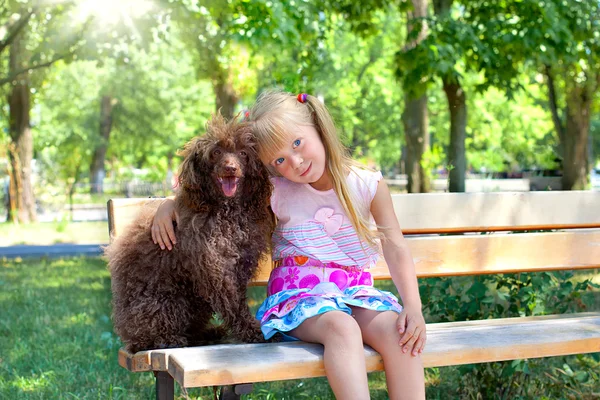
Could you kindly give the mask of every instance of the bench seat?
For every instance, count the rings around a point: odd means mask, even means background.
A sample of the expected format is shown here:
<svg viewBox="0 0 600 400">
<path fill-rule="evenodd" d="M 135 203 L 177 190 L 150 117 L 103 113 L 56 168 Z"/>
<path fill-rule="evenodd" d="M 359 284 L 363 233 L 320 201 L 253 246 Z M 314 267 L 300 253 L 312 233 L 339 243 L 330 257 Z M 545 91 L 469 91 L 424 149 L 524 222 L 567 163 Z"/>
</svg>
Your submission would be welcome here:
<svg viewBox="0 0 600 400">
<path fill-rule="evenodd" d="M 565 355 L 600 352 L 600 312 L 585 313 L 441 323 L 427 325 L 428 339 L 426 349 L 422 356 L 425 367 L 433 367 Z M 183 387 L 187 388 L 284 380 L 325 376 L 323 361 L 323 349 L 321 345 L 298 342 L 282 343 L 219 345 L 199 347 L 145 351 L 133 355 L 122 349 L 119 354 L 120 365 L 133 372 L 150 371 L 166 371 Z M 383 371 L 383 363 L 379 354 L 366 345 L 365 352 L 368 371 Z"/>
</svg>

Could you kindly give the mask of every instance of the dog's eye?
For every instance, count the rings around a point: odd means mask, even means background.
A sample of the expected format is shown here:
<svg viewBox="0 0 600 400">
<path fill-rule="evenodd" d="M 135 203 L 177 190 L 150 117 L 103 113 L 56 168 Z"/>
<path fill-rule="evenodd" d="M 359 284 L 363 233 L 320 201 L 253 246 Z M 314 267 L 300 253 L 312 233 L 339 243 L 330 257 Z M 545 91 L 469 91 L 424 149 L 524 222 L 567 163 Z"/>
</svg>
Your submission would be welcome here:
<svg viewBox="0 0 600 400">
<path fill-rule="evenodd" d="M 247 155 L 246 151 L 240 151 L 239 154 L 240 155 L 244 157 L 248 156 Z"/>
<path fill-rule="evenodd" d="M 213 152 L 213 155 L 217 156 L 221 154 L 221 150 L 217 149 L 216 148 Z"/>
</svg>

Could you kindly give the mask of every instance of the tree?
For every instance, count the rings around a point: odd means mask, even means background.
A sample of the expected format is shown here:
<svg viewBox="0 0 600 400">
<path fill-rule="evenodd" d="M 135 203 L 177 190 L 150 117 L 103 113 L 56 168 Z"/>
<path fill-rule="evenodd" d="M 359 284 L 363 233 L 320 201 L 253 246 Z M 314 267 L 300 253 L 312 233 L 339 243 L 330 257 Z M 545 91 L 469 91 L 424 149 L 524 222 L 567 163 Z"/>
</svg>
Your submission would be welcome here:
<svg viewBox="0 0 600 400">
<path fill-rule="evenodd" d="M 557 136 L 560 141 L 560 155 L 562 159 L 563 179 L 563 190 L 587 188 L 589 167 L 588 150 L 591 111 L 594 107 L 600 85 L 600 38 L 597 33 L 600 29 L 600 5 L 597 1 L 587 0 L 572 2 L 553 0 L 543 2 L 528 0 L 524 1 L 491 2 L 479 1 L 465 3 L 465 12 L 479 37 L 485 37 L 490 51 L 478 58 L 479 69 L 492 72 L 489 82 L 510 92 L 519 85 L 518 79 L 522 68 L 532 68 L 544 75 L 548 93 L 548 104 Z M 501 57 L 488 57 L 492 51 Z"/>
<path fill-rule="evenodd" d="M 60 63 L 51 74 L 40 90 L 37 100 L 39 120 L 35 125 L 36 136 L 40 138 L 36 151 L 43 163 L 44 181 L 48 185 L 57 184 L 68 187 L 91 176 L 100 140 L 106 150 L 100 166 L 104 172 L 107 159 L 113 180 L 130 178 L 127 173 L 120 175 L 121 167 L 147 168 L 151 169 L 152 176 L 148 179 L 159 180 L 167 174 L 167 169 L 172 168 L 176 149 L 200 131 L 214 106 L 208 85 L 197 81 L 193 61 L 186 48 L 174 37 L 169 37 L 169 47 L 162 42 L 150 45 L 146 51 L 131 46 L 127 63 L 109 59 L 102 63 L 91 61 L 80 61 L 69 64 Z M 108 94 L 114 102 L 111 106 L 111 133 L 104 138 L 98 135 L 102 126 L 101 104 Z"/>
<path fill-rule="evenodd" d="M 407 153 L 405 169 L 408 179 L 407 189 L 409 193 L 422 192 L 428 192 L 430 188 L 429 176 L 422 163 L 423 154 L 428 151 L 430 142 L 426 87 L 418 82 L 414 82 L 404 79 L 403 86 L 405 93 L 405 108 L 402 116 L 406 141 Z M 408 12 L 407 39 L 403 52 L 415 47 L 425 39 L 428 33 L 428 27 L 425 19 L 428 11 L 428 0 L 412 0 L 413 10 Z"/>
<path fill-rule="evenodd" d="M 427 87 L 439 79 L 446 97 L 449 120 L 449 140 L 446 146 L 446 162 L 449 169 L 449 191 L 454 192 L 465 192 L 466 160 L 465 144 L 467 125 L 467 96 L 461 81 L 463 73 L 478 70 L 471 59 L 486 51 L 484 41 L 475 35 L 469 22 L 465 19 L 460 7 L 453 7 L 455 0 L 433 0 L 434 15 L 426 18 L 421 22 L 430 28 L 428 36 L 414 46 L 398 53 L 396 59 L 399 74 L 409 87 L 409 90 L 418 90 L 422 86 Z M 485 90 L 485 86 L 480 86 L 478 90 Z"/>
<path fill-rule="evenodd" d="M 36 220 L 35 199 L 31 182 L 31 163 L 33 156 L 33 140 L 30 123 L 31 93 L 32 72 L 50 66 L 60 59 L 65 59 L 71 54 L 69 49 L 76 44 L 79 38 L 76 33 L 65 38 L 45 34 L 56 28 L 56 24 L 64 23 L 65 14 L 64 10 L 67 6 L 57 3 L 53 5 L 40 1 L 28 3 L 9 1 L 0 8 L 0 25 L 4 34 L 0 39 L 0 57 L 4 57 L 3 52 L 8 51 L 8 72 L 0 75 L 0 85 L 10 85 L 8 97 L 9 114 L 10 160 L 10 170 L 11 190 L 9 194 L 9 220 L 13 221 L 28 222 Z"/>
<path fill-rule="evenodd" d="M 417 81 L 413 81 L 410 76 L 404 74 L 398 67 L 397 73 L 404 97 L 404 110 L 402 114 L 402 119 L 406 148 L 405 167 L 408 178 L 408 192 L 424 192 L 429 191 L 429 175 L 424 165 L 423 157 L 429 150 L 429 140 L 426 86 Z M 397 48 L 402 48 L 396 54 L 402 54 L 415 47 L 427 37 L 428 31 L 426 20 L 429 5 L 427 0 L 399 1 L 391 0 L 389 1 L 357 2 L 349 1 L 323 1 L 324 6 L 342 14 L 352 26 L 353 31 L 365 36 L 379 33 L 380 29 L 373 22 L 372 18 L 373 14 L 379 11 L 388 11 L 390 7 L 407 13 L 407 33 L 405 42 L 396 44 Z"/>
<path fill-rule="evenodd" d="M 466 135 L 467 115 L 466 94 L 454 67 L 441 77 L 444 91 L 448 102 L 448 107 L 450 115 L 450 141 L 448 149 L 447 160 L 450 167 L 449 176 L 449 192 L 465 192 L 466 165 L 465 142 Z M 451 11 L 453 0 L 433 0 L 434 10 L 438 19 L 451 18 Z"/>
<path fill-rule="evenodd" d="M 15 195 L 10 198 L 11 208 L 17 211 L 8 216 L 11 221 L 29 222 L 36 220 L 35 199 L 31 182 L 31 172 L 30 167 L 33 155 L 33 139 L 31 135 L 30 116 L 32 90 L 43 81 L 43 70 L 60 60 L 70 62 L 76 57 L 89 58 L 119 53 L 120 46 L 127 41 L 141 39 L 148 36 L 150 24 L 146 23 L 137 27 L 126 24 L 111 28 L 105 21 L 100 21 L 94 13 L 99 11 L 97 2 L 60 0 L 31 0 L 27 1 L 9 0 L 0 7 L 0 32 L 4 33 L 0 40 L 0 59 L 4 58 L 3 51 L 8 50 L 8 73 L 0 74 L 0 85 L 10 85 L 9 104 L 9 131 L 11 142 L 15 150 L 11 154 L 11 181 L 17 183 Z M 113 4 L 120 10 L 112 10 L 114 14 L 102 14 L 108 18 L 116 15 L 124 19 L 130 17 L 131 6 L 125 2 L 121 4 Z M 148 13 L 139 16 L 145 22 L 153 20 L 154 14 Z"/>
</svg>

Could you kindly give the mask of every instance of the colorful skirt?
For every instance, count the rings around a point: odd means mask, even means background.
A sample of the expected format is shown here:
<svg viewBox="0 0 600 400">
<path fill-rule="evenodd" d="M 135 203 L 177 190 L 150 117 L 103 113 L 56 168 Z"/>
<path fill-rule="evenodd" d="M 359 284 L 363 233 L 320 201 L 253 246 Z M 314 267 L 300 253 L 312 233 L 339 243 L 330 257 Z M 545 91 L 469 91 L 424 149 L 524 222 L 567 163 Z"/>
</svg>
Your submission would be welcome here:
<svg viewBox="0 0 600 400">
<path fill-rule="evenodd" d="M 377 311 L 394 311 L 400 314 L 402 307 L 395 296 L 389 292 L 373 288 L 373 280 L 370 273 L 357 267 L 347 267 L 332 263 L 325 263 L 303 256 L 295 256 L 276 261 L 276 267 L 271 273 L 267 288 L 268 297 L 261 305 L 256 316 L 261 323 L 261 328 L 265 338 L 268 339 L 278 332 L 283 334 L 284 338 L 291 340 L 298 340 L 284 333 L 294 329 L 307 319 L 326 312 L 335 310 L 353 314 L 350 305 Z"/>
</svg>

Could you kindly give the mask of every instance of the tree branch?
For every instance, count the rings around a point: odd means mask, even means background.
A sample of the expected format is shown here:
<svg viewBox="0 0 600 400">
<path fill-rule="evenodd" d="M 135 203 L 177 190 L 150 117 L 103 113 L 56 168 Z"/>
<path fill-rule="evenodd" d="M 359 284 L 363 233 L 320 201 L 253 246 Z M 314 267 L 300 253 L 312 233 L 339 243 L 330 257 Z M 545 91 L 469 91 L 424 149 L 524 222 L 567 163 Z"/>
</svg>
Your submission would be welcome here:
<svg viewBox="0 0 600 400">
<path fill-rule="evenodd" d="M 10 33 L 6 39 L 0 42 L 0 55 L 4 49 L 8 47 L 14 40 L 15 38 L 28 22 L 33 14 L 37 11 L 35 7 L 30 12 L 23 17 L 19 19 L 14 28 Z M 4 26 L 8 29 L 9 22 Z"/>
<path fill-rule="evenodd" d="M 47 67 L 62 59 L 66 57 L 66 54 L 63 54 L 47 62 L 40 64 L 30 66 L 17 71 L 5 78 L 0 78 L 0 86 L 1 86 L 12 81 L 20 75 L 24 73 L 29 71 Z"/>
<path fill-rule="evenodd" d="M 565 130 L 561 121 L 559 113 L 557 104 L 556 93 L 553 75 L 551 69 L 550 65 L 545 65 L 544 70 L 546 77 L 546 82 L 548 89 L 549 104 L 552 116 L 553 123 L 558 134 L 559 135 L 560 143 L 564 143 Z"/>
</svg>

